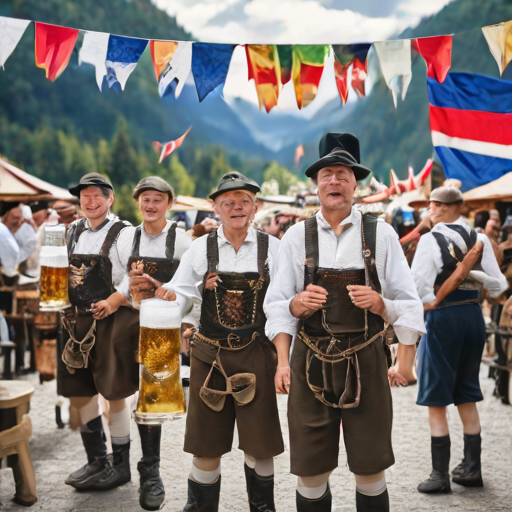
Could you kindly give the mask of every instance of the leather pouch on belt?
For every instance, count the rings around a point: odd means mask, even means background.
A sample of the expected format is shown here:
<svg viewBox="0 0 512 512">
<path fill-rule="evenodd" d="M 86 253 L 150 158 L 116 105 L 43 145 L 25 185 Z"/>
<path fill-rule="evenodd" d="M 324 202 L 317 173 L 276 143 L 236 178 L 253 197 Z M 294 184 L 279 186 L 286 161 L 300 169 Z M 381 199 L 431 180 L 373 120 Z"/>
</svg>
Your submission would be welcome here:
<svg viewBox="0 0 512 512">
<path fill-rule="evenodd" d="M 192 355 L 201 361 L 207 364 L 212 365 L 216 360 L 220 350 L 220 347 L 197 341 L 198 340 L 193 340 L 191 345 L 192 349 Z"/>
</svg>

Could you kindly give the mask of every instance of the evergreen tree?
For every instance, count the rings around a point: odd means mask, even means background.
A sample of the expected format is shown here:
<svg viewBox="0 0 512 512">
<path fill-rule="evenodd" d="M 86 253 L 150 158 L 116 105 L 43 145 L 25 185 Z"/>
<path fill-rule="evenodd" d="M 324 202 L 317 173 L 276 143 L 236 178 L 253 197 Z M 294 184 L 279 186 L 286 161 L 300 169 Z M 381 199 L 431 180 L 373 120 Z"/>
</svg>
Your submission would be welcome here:
<svg viewBox="0 0 512 512">
<path fill-rule="evenodd" d="M 180 161 L 178 155 L 175 153 L 170 156 L 168 170 L 168 174 L 166 178 L 174 189 L 177 196 L 179 194 L 187 196 L 193 196 L 195 189 L 195 184 L 193 180 L 187 172 L 186 168 L 184 166 Z"/>
<path fill-rule="evenodd" d="M 293 173 L 286 168 L 274 161 L 264 170 L 263 176 L 264 182 L 274 179 L 278 182 L 279 186 L 279 194 L 286 194 L 290 186 L 295 185 L 301 182 L 298 176 Z"/>
<path fill-rule="evenodd" d="M 133 146 L 127 130 L 126 120 L 121 118 L 117 131 L 114 135 L 111 142 L 111 159 L 110 172 L 109 176 L 113 184 L 119 185 L 122 184 L 135 184 L 139 179 L 139 168 L 137 154 Z"/>
</svg>

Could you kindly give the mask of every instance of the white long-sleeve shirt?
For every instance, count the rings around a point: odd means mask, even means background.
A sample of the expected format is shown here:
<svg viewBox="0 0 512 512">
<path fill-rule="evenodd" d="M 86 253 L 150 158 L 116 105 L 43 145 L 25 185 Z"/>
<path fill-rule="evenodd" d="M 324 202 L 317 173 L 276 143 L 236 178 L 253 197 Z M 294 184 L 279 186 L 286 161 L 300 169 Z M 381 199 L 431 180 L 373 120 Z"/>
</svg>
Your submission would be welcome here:
<svg viewBox="0 0 512 512">
<path fill-rule="evenodd" d="M 202 303 L 203 278 L 207 270 L 207 242 L 208 234 L 195 240 L 182 258 L 178 269 L 172 280 L 163 286 L 174 291 L 183 316 L 187 315 L 194 305 Z M 222 224 L 218 229 L 219 266 L 218 264 L 218 272 L 232 272 L 241 273 L 258 271 L 257 258 L 257 231 L 250 225 L 245 241 L 237 252 L 224 235 Z M 271 283 L 274 276 L 278 251 L 280 242 L 277 238 L 269 236 L 268 260 Z"/>
<path fill-rule="evenodd" d="M 23 262 L 29 258 L 34 252 L 36 248 L 37 244 L 37 234 L 33 227 L 28 223 L 24 222 L 20 227 L 14 234 L 14 237 L 20 249 L 19 259 L 19 263 Z"/>
<path fill-rule="evenodd" d="M 392 227 L 384 222 L 378 222 L 376 237 L 376 265 L 385 307 L 384 319 L 393 325 L 399 341 L 404 344 L 415 344 L 420 335 L 425 333 L 423 310 L 412 276 L 396 234 Z M 286 333 L 294 337 L 299 327 L 299 320 L 293 317 L 289 310 L 290 301 L 304 289 L 305 243 L 305 226 L 303 221 L 289 228 L 282 239 L 274 278 L 271 283 L 265 299 L 264 306 L 267 317 L 266 332 L 267 336 L 271 341 L 278 333 Z M 364 268 L 362 252 L 361 229 L 362 214 L 353 207 L 350 215 L 340 223 L 344 230 L 337 236 L 320 211 L 316 214 L 318 227 L 319 267 L 341 270 L 360 269 Z"/>
<path fill-rule="evenodd" d="M 417 247 L 411 269 L 413 274 L 415 284 L 419 295 L 423 303 L 429 303 L 435 299 L 434 286 L 437 276 L 441 273 L 443 265 L 442 259 L 441 250 L 432 232 L 429 232 L 421 237 Z M 484 282 L 484 287 L 488 289 L 491 297 L 497 297 L 508 288 L 507 280 L 500 270 L 497 262 L 490 242 L 487 236 L 483 234 L 478 234 L 477 240 L 482 241 L 484 245 L 481 264 L 483 270 L 489 277 L 494 278 Z M 449 234 L 454 243 L 460 243 L 461 236 L 449 228 L 443 231 Z M 442 230 L 442 222 L 433 227 L 433 232 Z M 460 224 L 469 232 L 471 228 L 467 225 L 458 221 L 454 224 Z"/>
<path fill-rule="evenodd" d="M 20 250 L 19 246 L 10 230 L 0 221 L 0 261 L 2 268 L 2 272 L 9 277 L 16 275 L 17 266 L 20 261 Z"/>
</svg>

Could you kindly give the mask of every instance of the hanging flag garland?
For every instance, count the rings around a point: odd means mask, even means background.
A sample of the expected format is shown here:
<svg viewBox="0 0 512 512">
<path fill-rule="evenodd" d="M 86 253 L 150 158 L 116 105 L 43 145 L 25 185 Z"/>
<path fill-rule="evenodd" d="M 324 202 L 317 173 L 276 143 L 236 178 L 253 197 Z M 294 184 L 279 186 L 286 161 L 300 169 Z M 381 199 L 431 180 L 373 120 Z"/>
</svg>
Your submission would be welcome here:
<svg viewBox="0 0 512 512">
<path fill-rule="evenodd" d="M 253 78 L 256 88 L 260 110 L 263 104 L 268 114 L 273 107 L 277 106 L 281 83 L 281 72 L 278 52 L 275 45 L 245 45 L 248 68 L 248 80 Z"/>
<path fill-rule="evenodd" d="M 293 58 L 292 45 L 277 45 L 277 48 L 280 65 L 281 71 L 281 84 L 284 85 L 291 79 L 292 71 Z"/>
<path fill-rule="evenodd" d="M 170 58 L 160 74 L 158 82 L 159 86 L 159 94 L 162 98 L 174 91 L 175 98 L 179 98 L 180 94 L 191 71 L 192 53 L 192 43 L 188 42 L 177 42 L 178 46 Z M 162 43 L 162 40 L 157 43 Z"/>
<path fill-rule="evenodd" d="M 95 66 L 96 81 L 99 89 L 101 92 L 103 80 L 107 73 L 106 63 L 109 38 L 109 34 L 98 32 L 89 32 L 88 30 L 85 34 L 82 46 L 79 53 L 79 62 L 80 66 L 84 62 Z"/>
<path fill-rule="evenodd" d="M 123 91 L 128 78 L 135 68 L 148 43 L 148 40 L 114 35 L 110 35 L 108 44 L 106 65 L 107 71 L 107 79 L 110 89 L 118 83 Z"/>
<path fill-rule="evenodd" d="M 67 66 L 80 30 L 36 22 L 35 25 L 35 52 L 36 66 L 46 70 L 46 77 L 52 82 L 57 79 Z"/>
<path fill-rule="evenodd" d="M 512 59 L 512 21 L 498 25 L 483 27 L 482 31 L 487 41 L 489 48 L 499 67 L 501 76 Z"/>
<path fill-rule="evenodd" d="M 163 144 L 157 141 L 153 141 L 153 146 L 155 150 L 160 151 L 159 163 L 161 163 L 165 158 L 173 153 L 176 149 L 180 147 L 187 135 L 191 131 L 192 125 L 182 136 L 175 140 Z"/>
<path fill-rule="evenodd" d="M 437 37 L 420 38 L 412 41 L 412 47 L 424 58 L 427 65 L 427 76 L 436 80 L 441 83 L 445 80 L 451 66 L 452 36 L 435 36 Z"/>
<path fill-rule="evenodd" d="M 31 20 L 26 20 L 3 17 L 0 16 L 0 65 L 3 69 L 6 61 L 15 49 L 24 33 Z"/>
<path fill-rule="evenodd" d="M 236 45 L 228 44 L 194 43 L 192 46 L 192 71 L 200 103 L 205 99 L 207 95 L 219 86 L 224 84 L 226 79 L 233 52 Z"/>
</svg>

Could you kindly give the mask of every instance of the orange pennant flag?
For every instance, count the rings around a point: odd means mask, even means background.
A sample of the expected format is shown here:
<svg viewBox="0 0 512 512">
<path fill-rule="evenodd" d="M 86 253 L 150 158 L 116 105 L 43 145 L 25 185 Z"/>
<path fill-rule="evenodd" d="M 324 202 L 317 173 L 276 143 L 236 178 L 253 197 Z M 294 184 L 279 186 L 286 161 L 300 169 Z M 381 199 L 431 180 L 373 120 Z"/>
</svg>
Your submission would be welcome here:
<svg viewBox="0 0 512 512">
<path fill-rule="evenodd" d="M 46 77 L 53 82 L 58 78 L 67 66 L 78 36 L 80 30 L 36 22 L 35 35 L 35 54 L 36 66 L 46 70 Z"/>
<path fill-rule="evenodd" d="M 297 168 L 299 164 L 300 160 L 304 155 L 304 149 L 303 144 L 301 144 L 296 148 L 295 153 L 295 167 Z"/>
<path fill-rule="evenodd" d="M 180 147 L 187 135 L 191 131 L 192 125 L 182 136 L 175 140 L 163 144 L 157 141 L 153 141 L 153 146 L 158 152 L 161 148 L 161 151 L 159 160 L 159 164 L 167 157 L 173 153 L 176 149 Z"/>
<path fill-rule="evenodd" d="M 165 69 L 172 58 L 178 46 L 178 42 L 173 41 L 169 41 L 151 40 L 149 44 L 157 81 L 159 80 L 162 73 Z"/>
</svg>

